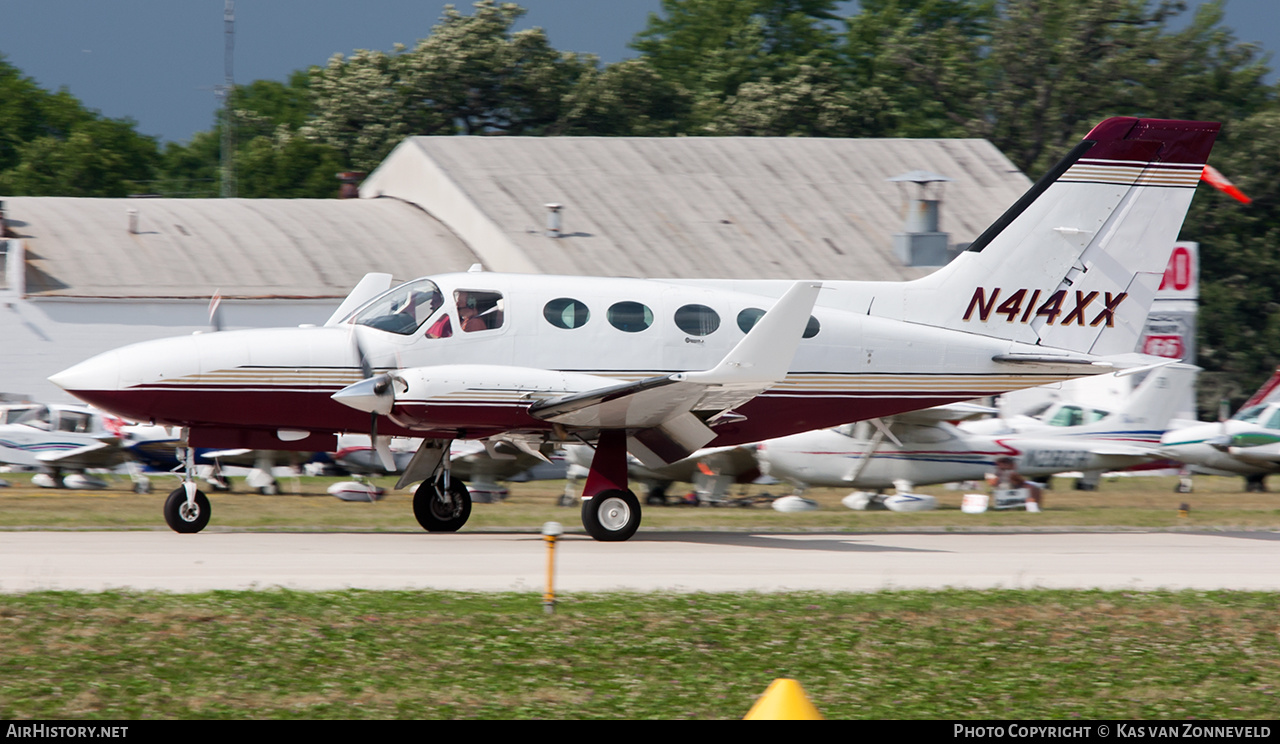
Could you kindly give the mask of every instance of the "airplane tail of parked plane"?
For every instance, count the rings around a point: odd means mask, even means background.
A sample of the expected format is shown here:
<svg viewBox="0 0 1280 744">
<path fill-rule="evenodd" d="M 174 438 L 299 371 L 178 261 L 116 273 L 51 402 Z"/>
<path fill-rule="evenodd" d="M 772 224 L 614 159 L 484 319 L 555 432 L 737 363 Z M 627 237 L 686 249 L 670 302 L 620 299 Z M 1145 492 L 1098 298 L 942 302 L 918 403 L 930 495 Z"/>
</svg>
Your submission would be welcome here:
<svg viewBox="0 0 1280 744">
<path fill-rule="evenodd" d="M 1280 397 L 1280 366 L 1273 373 L 1273 375 L 1239 408 L 1242 411 L 1252 406 L 1267 404 Z"/>
<path fill-rule="evenodd" d="M 903 319 L 1095 356 L 1127 353 L 1133 351 L 1219 127 L 1218 123 L 1113 117 L 1101 123 L 948 266 L 904 287 Z"/>
<path fill-rule="evenodd" d="M 1080 436 L 1138 443 L 1158 444 L 1172 419 L 1187 400 L 1200 368 L 1193 365 L 1171 364 L 1154 370 L 1131 392 L 1123 408 L 1095 423 L 1073 428 Z"/>
</svg>

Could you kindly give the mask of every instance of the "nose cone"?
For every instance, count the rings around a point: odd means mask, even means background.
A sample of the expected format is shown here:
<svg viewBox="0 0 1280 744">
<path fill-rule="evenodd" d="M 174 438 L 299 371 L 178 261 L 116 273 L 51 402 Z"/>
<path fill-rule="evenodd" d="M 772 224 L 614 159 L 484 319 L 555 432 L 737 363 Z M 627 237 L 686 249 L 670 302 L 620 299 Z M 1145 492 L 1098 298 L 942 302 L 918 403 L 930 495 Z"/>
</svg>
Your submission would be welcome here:
<svg viewBox="0 0 1280 744">
<path fill-rule="evenodd" d="M 49 377 L 49 381 L 69 392 L 77 395 L 82 392 L 101 391 L 119 389 L 119 368 L 118 351 L 110 351 L 91 358 Z"/>
<path fill-rule="evenodd" d="M 394 394 L 391 390 L 391 381 L 389 375 L 383 374 L 361 380 L 344 388 L 331 396 L 333 400 L 355 409 L 367 412 L 388 415 L 391 411 L 395 402 Z"/>
</svg>

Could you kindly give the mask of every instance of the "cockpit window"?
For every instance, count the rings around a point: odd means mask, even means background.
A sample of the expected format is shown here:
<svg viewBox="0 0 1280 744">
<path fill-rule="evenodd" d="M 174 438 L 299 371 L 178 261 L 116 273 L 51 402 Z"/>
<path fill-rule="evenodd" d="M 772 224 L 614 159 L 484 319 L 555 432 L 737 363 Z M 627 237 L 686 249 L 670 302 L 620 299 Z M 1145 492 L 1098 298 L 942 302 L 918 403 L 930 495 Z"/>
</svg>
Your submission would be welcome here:
<svg viewBox="0 0 1280 744">
<path fill-rule="evenodd" d="M 501 327 L 504 321 L 503 298 L 500 293 L 480 290 L 458 290 L 453 293 L 458 313 L 459 326 L 463 332 L 472 332 L 497 329 Z"/>
<path fill-rule="evenodd" d="M 51 430 L 51 412 L 46 406 L 41 406 L 28 410 L 13 423 L 23 424 L 48 431 Z"/>
<path fill-rule="evenodd" d="M 1280 408 L 1273 407 L 1271 414 L 1264 422 L 1260 422 L 1260 425 L 1267 429 L 1280 429 Z"/>
<path fill-rule="evenodd" d="M 1051 426 L 1066 427 L 1077 426 L 1084 423 L 1084 410 L 1077 406 L 1062 406 L 1048 423 Z"/>
<path fill-rule="evenodd" d="M 396 287 L 369 304 L 353 318 L 352 322 L 381 330 L 404 335 L 414 333 L 443 303 L 443 296 L 435 283 L 427 279 L 419 279 Z"/>
<path fill-rule="evenodd" d="M 1237 413 L 1232 419 L 1247 423 L 1256 423 L 1260 416 L 1266 409 L 1267 405 L 1256 405 L 1243 410 Z"/>
</svg>

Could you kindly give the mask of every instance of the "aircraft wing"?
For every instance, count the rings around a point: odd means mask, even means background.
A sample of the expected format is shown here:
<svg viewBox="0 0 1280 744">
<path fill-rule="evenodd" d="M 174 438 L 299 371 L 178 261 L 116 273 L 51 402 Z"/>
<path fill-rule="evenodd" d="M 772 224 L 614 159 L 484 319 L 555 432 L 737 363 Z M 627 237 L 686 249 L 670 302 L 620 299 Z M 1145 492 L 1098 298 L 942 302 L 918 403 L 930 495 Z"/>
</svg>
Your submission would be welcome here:
<svg viewBox="0 0 1280 744">
<path fill-rule="evenodd" d="M 632 430 L 627 448 L 649 468 L 679 461 L 716 437 L 707 421 L 746 402 L 785 379 L 822 284 L 814 282 L 797 282 L 757 323 L 745 337 L 716 366 L 708 370 L 660 376 L 559 396 L 533 405 L 528 411 L 533 417 L 572 427 Z"/>
<path fill-rule="evenodd" d="M 1089 448 L 1090 453 L 1099 456 L 1124 457 L 1150 458 L 1155 459 L 1163 456 L 1157 448 L 1153 448 L 1116 444 L 1107 444 Z"/>
<path fill-rule="evenodd" d="M 986 416 L 993 416 L 999 413 L 998 408 L 971 403 L 959 402 L 931 408 L 895 414 L 893 420 L 899 422 L 921 425 L 929 425 L 941 422 L 948 422 L 961 421 Z"/>
<path fill-rule="evenodd" d="M 66 468 L 108 468 L 121 464 L 125 459 L 123 452 L 114 441 L 103 441 L 99 440 L 70 450 L 44 453 L 37 456 L 37 461 L 48 466 Z"/>
<path fill-rule="evenodd" d="M 1254 464 L 1273 464 L 1280 463 L 1280 442 L 1268 443 L 1249 447 L 1232 446 L 1228 448 L 1228 454 L 1241 460 Z"/>
</svg>

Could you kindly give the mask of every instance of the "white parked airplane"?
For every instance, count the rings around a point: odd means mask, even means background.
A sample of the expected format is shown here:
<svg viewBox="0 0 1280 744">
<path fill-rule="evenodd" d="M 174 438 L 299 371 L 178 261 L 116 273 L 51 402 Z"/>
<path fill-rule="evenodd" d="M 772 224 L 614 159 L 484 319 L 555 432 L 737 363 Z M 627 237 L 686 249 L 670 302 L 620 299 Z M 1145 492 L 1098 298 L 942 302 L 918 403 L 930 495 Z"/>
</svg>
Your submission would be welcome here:
<svg viewBox="0 0 1280 744">
<path fill-rule="evenodd" d="M 1099 472 L 1129 468 L 1160 459 L 1159 441 L 1184 395 L 1192 387 L 1199 368 L 1187 365 L 1171 365 L 1154 370 L 1133 392 L 1124 407 L 1089 424 L 1033 426 L 1023 432 L 1005 425 L 1004 431 L 990 435 L 968 431 L 969 422 L 953 425 L 955 414 L 948 408 L 911 412 L 890 418 L 882 429 L 874 429 L 867 421 L 763 442 L 756 451 L 763 472 L 803 487 L 820 486 L 880 490 L 892 487 L 911 500 L 911 486 L 980 479 L 994 470 L 997 458 L 1012 457 L 1021 475 L 1037 478 L 1068 471 Z M 1050 414 L 1049 422 L 1070 420 Z M 1072 404 L 1058 403 L 1053 409 Z"/>
<path fill-rule="evenodd" d="M 46 476 L 35 481 L 51 487 L 63 487 L 63 472 L 81 473 L 91 469 L 110 469 L 129 461 L 127 426 L 124 422 L 87 407 L 52 404 L 29 404 L 9 409 L 18 414 L 11 422 L 0 425 L 0 463 L 41 470 Z M 93 485 L 97 482 L 81 480 L 84 485 Z"/>
<path fill-rule="evenodd" d="M 1213 475 L 1238 475 L 1246 477 L 1246 491 L 1265 491 L 1265 476 L 1280 471 L 1280 367 L 1271 378 L 1231 418 L 1215 423 L 1203 423 L 1170 431 L 1162 438 L 1161 447 L 1166 456 L 1184 463 L 1194 473 Z"/>
<path fill-rule="evenodd" d="M 470 515 L 470 499 L 443 457 L 452 439 L 504 440 L 524 447 L 581 439 L 597 442 L 582 506 L 583 525 L 598 540 L 627 540 L 640 525 L 640 503 L 627 488 L 627 451 L 649 465 L 672 463 L 705 446 L 734 445 L 1078 377 L 1145 362 L 1131 354 L 1219 126 L 1215 123 L 1117 118 L 1105 120 L 949 265 L 920 280 L 902 282 L 645 279 L 536 276 L 473 272 L 422 278 L 391 288 L 388 275 L 367 275 L 324 327 L 221 332 L 137 344 L 102 354 L 50 378 L 80 398 L 127 418 L 186 426 L 193 446 L 332 451 L 336 433 L 366 431 L 384 451 L 387 436 L 415 436 L 426 440 L 399 483 L 423 482 L 414 495 L 415 515 L 428 531 L 457 531 Z M 209 521 L 209 501 L 189 481 L 166 500 L 166 519 L 176 531 L 198 532 Z"/>
</svg>

